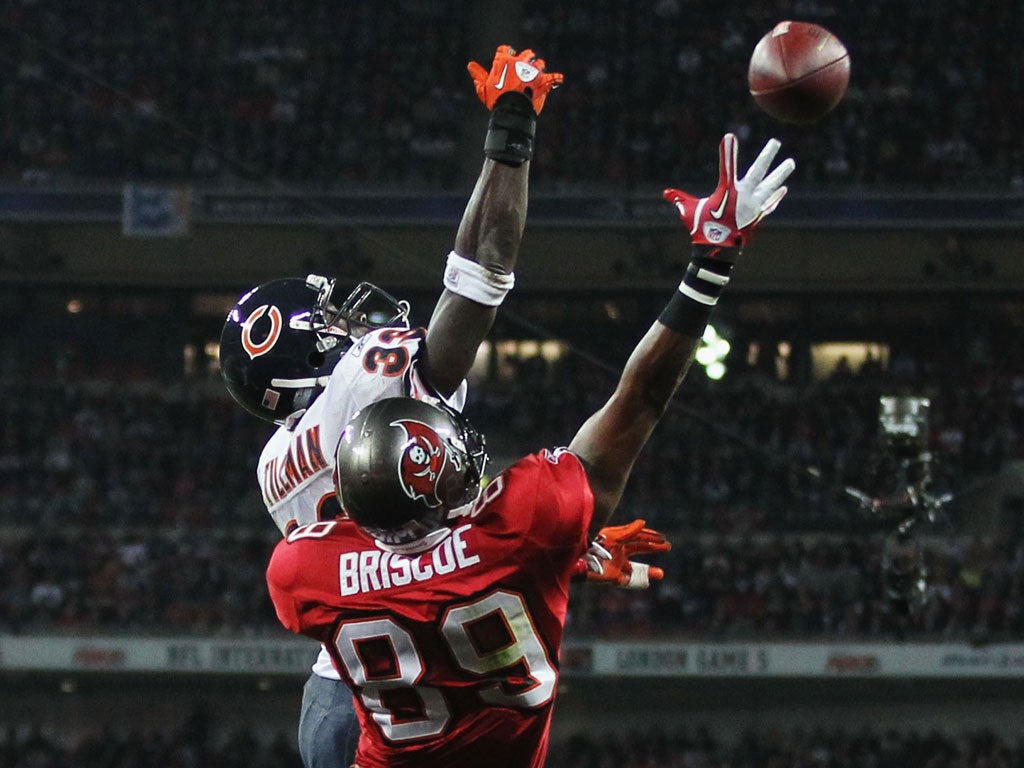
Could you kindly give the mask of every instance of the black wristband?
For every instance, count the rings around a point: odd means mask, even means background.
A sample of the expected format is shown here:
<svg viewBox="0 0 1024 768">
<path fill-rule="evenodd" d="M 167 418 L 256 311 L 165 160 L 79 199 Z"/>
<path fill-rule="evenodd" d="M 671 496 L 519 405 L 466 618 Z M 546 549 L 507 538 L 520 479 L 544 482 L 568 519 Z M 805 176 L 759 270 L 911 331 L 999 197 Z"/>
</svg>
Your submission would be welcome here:
<svg viewBox="0 0 1024 768">
<path fill-rule="evenodd" d="M 658 321 L 670 329 L 694 338 L 701 338 L 713 308 L 713 304 L 703 304 L 688 297 L 677 290 L 659 316 Z"/>
<path fill-rule="evenodd" d="M 518 91 L 506 93 L 498 98 L 491 112 L 484 147 L 484 156 L 512 166 L 518 166 L 533 158 L 537 115 L 529 98 Z"/>
<path fill-rule="evenodd" d="M 700 303 L 714 305 L 728 283 L 736 254 L 732 250 L 708 246 L 699 245 L 693 247 L 691 260 L 686 273 L 679 287 L 679 292 Z"/>
<path fill-rule="evenodd" d="M 701 337 L 712 310 L 727 284 L 739 250 L 705 245 L 693 245 L 691 260 L 678 289 L 658 318 L 663 325 L 684 334 L 697 338 Z"/>
<path fill-rule="evenodd" d="M 712 259 L 694 258 L 689 264 L 679 289 L 684 294 L 698 302 L 710 305 L 716 304 L 728 282 L 732 265 Z"/>
</svg>

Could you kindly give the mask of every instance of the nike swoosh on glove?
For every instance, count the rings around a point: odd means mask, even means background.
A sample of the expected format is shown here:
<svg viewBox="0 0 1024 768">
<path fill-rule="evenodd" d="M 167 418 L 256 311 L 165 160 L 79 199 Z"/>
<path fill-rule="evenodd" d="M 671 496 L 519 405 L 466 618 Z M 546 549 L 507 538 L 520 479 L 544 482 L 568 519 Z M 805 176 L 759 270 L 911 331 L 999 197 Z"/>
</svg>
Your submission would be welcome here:
<svg viewBox="0 0 1024 768">
<path fill-rule="evenodd" d="M 530 48 L 518 53 L 508 45 L 498 46 L 490 71 L 485 70 L 478 62 L 469 62 L 467 68 L 473 80 L 478 96 L 488 109 L 493 109 L 497 99 L 507 93 L 514 92 L 522 93 L 531 101 L 534 111 L 539 115 L 543 108 L 548 94 L 563 83 L 563 74 L 545 72 L 546 64 L 544 60 L 537 57 Z"/>
</svg>

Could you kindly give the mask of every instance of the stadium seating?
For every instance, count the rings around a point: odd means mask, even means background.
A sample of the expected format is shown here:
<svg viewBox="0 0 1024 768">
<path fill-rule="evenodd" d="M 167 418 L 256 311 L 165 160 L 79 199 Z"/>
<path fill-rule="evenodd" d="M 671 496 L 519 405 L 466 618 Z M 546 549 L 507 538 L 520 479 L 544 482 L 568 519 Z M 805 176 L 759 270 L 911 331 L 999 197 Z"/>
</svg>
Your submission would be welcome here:
<svg viewBox="0 0 1024 768">
<path fill-rule="evenodd" d="M 488 60 L 493 48 L 476 44 L 467 2 L 335 3 L 275 3 L 273 14 L 243 14 L 241 2 L 205 2 L 193 13 L 147 0 L 126 13 L 108 4 L 75 3 L 74 24 L 41 3 L 19 2 L 6 12 L 12 38 L 0 66 L 5 131 L 0 132 L 0 179 L 44 184 L 88 178 L 215 181 L 301 181 L 328 187 L 401 185 L 407 188 L 449 188 L 456 182 L 460 156 L 477 157 L 478 132 L 462 130 L 483 120 L 463 66 L 468 59 Z M 509 42 L 531 45 L 567 76 L 564 91 L 551 100 L 542 125 L 534 176 L 537 185 L 566 190 L 597 185 L 630 188 L 708 178 L 713 171 L 714 147 L 725 128 L 757 141 L 776 134 L 798 155 L 802 184 L 1019 190 L 1024 184 L 1024 163 L 1016 139 L 1022 128 L 1020 81 L 1004 74 L 1022 65 L 1006 3 L 987 2 L 968 13 L 951 0 L 927 4 L 873 0 L 859 5 L 858 24 L 846 24 L 832 3 L 771 2 L 731 7 L 664 0 L 642 14 L 612 0 L 560 7 L 534 0 L 523 4 L 519 28 Z M 851 89 L 842 105 L 814 130 L 775 124 L 757 110 L 746 90 L 747 53 L 776 20 L 797 12 L 803 19 L 828 25 L 846 44 L 853 60 Z M 935 49 L 943 49 L 942 67 L 935 66 Z"/>
</svg>

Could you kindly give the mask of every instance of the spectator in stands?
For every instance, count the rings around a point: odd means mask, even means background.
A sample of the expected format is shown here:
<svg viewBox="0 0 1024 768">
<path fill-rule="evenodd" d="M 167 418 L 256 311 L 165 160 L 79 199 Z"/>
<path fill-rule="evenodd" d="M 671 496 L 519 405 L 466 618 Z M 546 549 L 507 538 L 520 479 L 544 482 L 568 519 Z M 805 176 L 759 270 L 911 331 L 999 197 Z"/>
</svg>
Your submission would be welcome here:
<svg viewBox="0 0 1024 768">
<path fill-rule="evenodd" d="M 422 66 L 422 62 L 469 59 L 469 3 L 335 4 L 312 13 L 288 6 L 265 15 L 248 13 L 244 31 L 235 22 L 243 7 L 236 2 L 208 2 L 190 14 L 145 0 L 125 14 L 101 3 L 81 8 L 75 18 L 44 3 L 19 2 L 6 9 L 10 55 L 0 62 L 0 112 L 8 122 L 0 135 L 0 178 L 47 184 L 73 178 L 202 180 L 275 179 L 322 185 L 397 185 L 427 189 L 450 188 L 456 183 L 459 149 L 452 140 L 471 116 L 471 104 L 458 97 L 457 73 Z M 801 5 L 801 19 L 824 24 L 844 41 L 854 62 L 851 89 L 836 111 L 812 128 L 774 124 L 750 101 L 721 95 L 744 95 L 749 50 L 777 19 L 791 16 L 792 4 L 780 1 L 724 8 L 667 1 L 638 13 L 633 4 L 600 0 L 566 10 L 533 0 L 522 5 L 521 30 L 539 49 L 556 51 L 575 83 L 548 129 L 553 133 L 536 158 L 540 180 L 566 190 L 600 184 L 635 190 L 655 180 L 702 178 L 722 124 L 752 142 L 783 130 L 782 140 L 797 150 L 804 182 L 860 188 L 913 184 L 952 190 L 966 186 L 1010 190 L 1024 178 L 1024 157 L 1014 138 L 1022 133 L 1022 85 L 1004 73 L 1020 68 L 1023 55 L 1013 40 L 1012 4 L 987 0 L 967 13 L 953 0 L 938 0 L 923 11 L 917 2 L 872 0 L 852 6 L 822 3 Z M 557 134 L 569 130 L 589 140 L 577 143 Z M 594 51 L 629 51 L 630 55 L 594 57 Z M 944 50 L 941 67 L 929 52 Z"/>
</svg>

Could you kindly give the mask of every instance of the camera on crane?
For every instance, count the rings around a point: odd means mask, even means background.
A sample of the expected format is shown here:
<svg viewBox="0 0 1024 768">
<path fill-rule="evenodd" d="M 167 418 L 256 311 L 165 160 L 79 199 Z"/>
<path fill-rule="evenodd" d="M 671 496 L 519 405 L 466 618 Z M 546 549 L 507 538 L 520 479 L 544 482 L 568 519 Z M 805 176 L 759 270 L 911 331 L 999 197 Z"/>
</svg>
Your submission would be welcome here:
<svg viewBox="0 0 1024 768">
<path fill-rule="evenodd" d="M 923 523 L 934 522 L 936 511 L 949 497 L 935 497 L 932 492 L 933 455 L 929 448 L 929 421 L 930 399 L 922 397 L 900 396 L 882 396 L 878 403 L 879 449 L 874 476 L 876 494 L 870 500 L 871 521 L 885 533 L 882 556 L 884 593 L 892 609 L 900 613 L 913 613 L 924 607 L 926 601 L 927 567 L 920 538 L 913 535 L 915 529 Z"/>
</svg>

